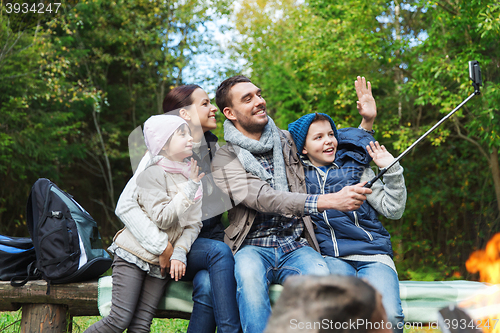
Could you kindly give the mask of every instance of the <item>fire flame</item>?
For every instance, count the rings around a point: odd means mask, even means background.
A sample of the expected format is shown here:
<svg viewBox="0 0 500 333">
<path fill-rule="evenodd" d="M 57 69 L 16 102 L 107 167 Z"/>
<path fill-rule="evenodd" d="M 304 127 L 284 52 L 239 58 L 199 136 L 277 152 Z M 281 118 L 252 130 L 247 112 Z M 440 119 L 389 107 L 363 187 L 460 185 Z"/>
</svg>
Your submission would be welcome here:
<svg viewBox="0 0 500 333">
<path fill-rule="evenodd" d="M 499 322 L 500 314 L 500 285 L 496 285 L 488 288 L 485 292 L 480 295 L 460 304 L 461 307 L 466 307 L 471 315 L 478 323 L 485 333 L 500 333 L 500 326 Z M 487 244 L 485 250 L 478 250 L 472 253 L 466 263 L 466 267 L 469 272 L 474 273 L 479 272 L 480 277 L 480 281 L 493 284 L 500 284 L 500 233 L 496 233 Z"/>
<path fill-rule="evenodd" d="M 472 253 L 468 260 L 466 262 L 466 267 L 469 272 L 474 273 L 480 272 L 480 281 L 495 284 L 500 284 L 500 233 L 496 233 L 493 237 L 487 244 L 485 250 L 478 250 Z"/>
</svg>

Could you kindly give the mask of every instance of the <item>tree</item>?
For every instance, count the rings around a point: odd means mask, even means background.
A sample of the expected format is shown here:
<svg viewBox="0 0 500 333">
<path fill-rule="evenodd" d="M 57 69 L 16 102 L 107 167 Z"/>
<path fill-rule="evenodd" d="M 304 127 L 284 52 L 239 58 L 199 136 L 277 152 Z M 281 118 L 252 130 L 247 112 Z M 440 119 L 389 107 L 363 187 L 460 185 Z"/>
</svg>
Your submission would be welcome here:
<svg viewBox="0 0 500 333">
<path fill-rule="evenodd" d="M 1 137 L 0 152 L 1 160 L 0 177 L 4 183 L 0 214 L 2 228 L 10 234 L 25 233 L 25 229 L 13 230 L 10 225 L 24 223 L 24 206 L 31 184 L 39 177 L 51 178 L 75 197 L 101 224 L 101 232 L 109 239 L 121 225 L 114 215 L 114 206 L 119 193 L 131 175 L 127 143 L 129 133 L 151 115 L 160 112 L 163 97 L 172 87 L 183 83 L 182 69 L 189 64 L 192 56 L 214 44 L 199 30 L 205 22 L 226 12 L 224 0 L 200 3 L 193 1 L 148 1 L 144 0 L 124 1 L 98 0 L 76 3 L 66 2 L 58 15 L 25 30 L 4 63 L 10 72 L 3 69 L 0 85 L 6 88 L 0 99 L 0 125 L 7 130 Z M 2 16 L 1 27 L 9 28 L 8 33 L 0 36 L 6 40 L 16 33 Z M 15 76 L 25 78 L 12 84 L 8 79 Z"/>
<path fill-rule="evenodd" d="M 71 112 L 61 107 L 61 102 L 58 85 L 48 81 L 50 76 L 55 75 L 57 68 L 44 61 L 46 55 L 51 53 L 51 47 L 45 43 L 46 34 L 42 26 L 44 23 L 40 18 L 32 24 L 28 20 L 19 22 L 6 14 L 3 5 L 0 17 L 0 44 L 2 48 L 0 52 L 0 91 L 0 126 L 2 130 L 0 136 L 0 170 L 2 181 L 0 205 L 0 221 L 3 228 L 12 230 L 21 226 L 25 219 L 24 213 L 25 205 L 30 186 L 27 182 L 32 180 L 34 175 L 44 175 L 57 179 L 57 172 L 61 165 L 82 156 L 82 149 L 73 141 L 80 124 L 67 122 L 73 117 Z"/>
<path fill-rule="evenodd" d="M 475 59 L 480 61 L 484 83 L 481 98 L 465 106 L 461 117 L 455 117 L 447 132 L 442 132 L 445 137 L 449 135 L 466 140 L 474 145 L 479 153 L 485 158 L 490 169 L 495 191 L 498 211 L 500 215 L 500 173 L 498 151 L 500 144 L 499 136 L 500 124 L 495 115 L 499 108 L 500 97 L 499 86 L 499 58 L 494 56 L 500 51 L 500 44 L 498 40 L 500 28 L 500 21 L 493 17 L 500 15 L 500 5 L 494 1 L 470 1 L 450 2 L 446 1 L 428 6 L 428 14 L 434 16 L 434 23 L 427 31 L 429 37 L 420 45 L 412 50 L 414 55 L 422 55 L 421 63 L 414 71 L 408 86 L 410 92 L 420 95 L 415 104 L 438 109 L 443 113 L 448 112 L 463 99 L 464 93 L 471 90 L 466 70 L 467 61 Z"/>
<path fill-rule="evenodd" d="M 491 54 L 498 54 L 498 5 L 493 1 L 379 1 L 368 3 L 356 0 L 344 1 L 311 0 L 307 2 L 254 0 L 245 2 L 237 14 L 235 23 L 242 37 L 237 49 L 248 61 L 248 70 L 254 82 L 262 88 L 272 114 L 282 128 L 305 113 L 320 111 L 331 115 L 339 127 L 357 126 L 359 119 L 355 107 L 356 99 L 352 83 L 356 75 L 363 75 L 371 81 L 379 112 L 376 122 L 376 138 L 392 149 L 393 153 L 400 153 L 472 92 L 467 77 L 467 60 L 478 59 L 481 63 L 485 82 L 482 98 L 476 98 L 456 117 L 444 124 L 402 161 L 409 195 L 405 216 L 399 221 L 383 221 L 391 234 L 398 267 L 404 278 L 433 279 L 466 274 L 463 263 L 474 247 L 479 247 L 498 226 L 499 199 L 495 198 L 498 163 L 498 128 L 494 111 L 498 108 L 498 89 L 496 81 L 499 62 Z M 472 160 L 472 151 L 480 156 Z M 489 178 L 485 170 L 492 170 Z"/>
</svg>

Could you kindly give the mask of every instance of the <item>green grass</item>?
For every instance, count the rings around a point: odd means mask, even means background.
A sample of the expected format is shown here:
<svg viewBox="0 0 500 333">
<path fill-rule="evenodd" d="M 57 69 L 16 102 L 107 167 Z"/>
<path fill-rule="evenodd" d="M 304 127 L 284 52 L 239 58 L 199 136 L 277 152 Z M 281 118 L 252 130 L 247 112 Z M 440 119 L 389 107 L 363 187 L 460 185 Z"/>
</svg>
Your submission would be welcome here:
<svg viewBox="0 0 500 333">
<path fill-rule="evenodd" d="M 1 312 L 0 315 L 0 332 L 3 333 L 15 333 L 20 332 L 20 324 L 21 314 L 20 309 L 19 311 L 13 312 Z"/>
<path fill-rule="evenodd" d="M 177 333 L 186 332 L 189 322 L 188 320 L 176 319 L 160 319 L 154 318 L 151 328 L 151 333 Z M 15 312 L 0 312 L 0 333 L 20 333 L 20 324 L 21 314 L 20 310 Z M 90 326 L 101 319 L 101 317 L 73 317 L 73 333 L 82 333 Z M 403 333 L 441 333 L 441 330 L 425 327 L 418 329 L 405 329 Z"/>
<path fill-rule="evenodd" d="M 152 333 L 177 333 L 186 332 L 189 322 L 188 320 L 176 319 L 159 319 L 155 318 L 152 323 L 151 330 Z M 14 312 L 0 312 L 0 333 L 20 333 L 21 310 Z M 102 318 L 98 316 L 92 317 L 89 316 L 85 317 L 73 317 L 73 333 L 82 333 L 90 326 Z"/>
</svg>

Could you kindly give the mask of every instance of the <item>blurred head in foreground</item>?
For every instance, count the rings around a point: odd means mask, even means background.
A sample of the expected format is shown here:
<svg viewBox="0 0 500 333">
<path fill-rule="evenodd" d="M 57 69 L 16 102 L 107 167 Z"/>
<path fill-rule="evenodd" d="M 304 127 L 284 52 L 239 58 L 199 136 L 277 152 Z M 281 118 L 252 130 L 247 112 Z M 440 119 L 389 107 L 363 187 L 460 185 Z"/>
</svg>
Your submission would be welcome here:
<svg viewBox="0 0 500 333">
<path fill-rule="evenodd" d="M 266 328 L 266 333 L 319 332 L 354 332 L 352 333 L 392 332 L 384 309 L 381 300 L 381 296 L 372 286 L 360 279 L 352 276 L 328 275 L 330 276 L 292 276 L 287 279 L 280 297 L 273 308 L 273 312 Z"/>
</svg>

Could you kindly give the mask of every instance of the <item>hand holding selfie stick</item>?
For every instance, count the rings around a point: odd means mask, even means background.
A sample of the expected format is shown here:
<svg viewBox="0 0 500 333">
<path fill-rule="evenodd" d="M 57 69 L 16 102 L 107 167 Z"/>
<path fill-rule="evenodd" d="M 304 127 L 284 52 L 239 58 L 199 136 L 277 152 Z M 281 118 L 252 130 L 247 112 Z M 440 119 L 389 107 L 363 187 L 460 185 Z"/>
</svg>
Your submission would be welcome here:
<svg viewBox="0 0 500 333">
<path fill-rule="evenodd" d="M 457 106 L 457 107 L 444 117 L 424 134 L 419 138 L 415 142 L 396 158 L 394 160 L 390 165 L 384 168 L 380 169 L 379 173 L 372 179 L 363 186 L 367 188 L 371 188 L 374 183 L 383 175 L 394 165 L 398 162 L 405 156 L 419 143 L 429 134 L 433 131 L 449 118 L 464 105 L 473 97 L 480 94 L 480 87 L 482 83 L 481 73 L 479 63 L 479 62 L 475 60 L 473 61 L 469 61 L 469 76 L 472 81 L 472 84 L 475 90 L 470 96 Z"/>
</svg>

